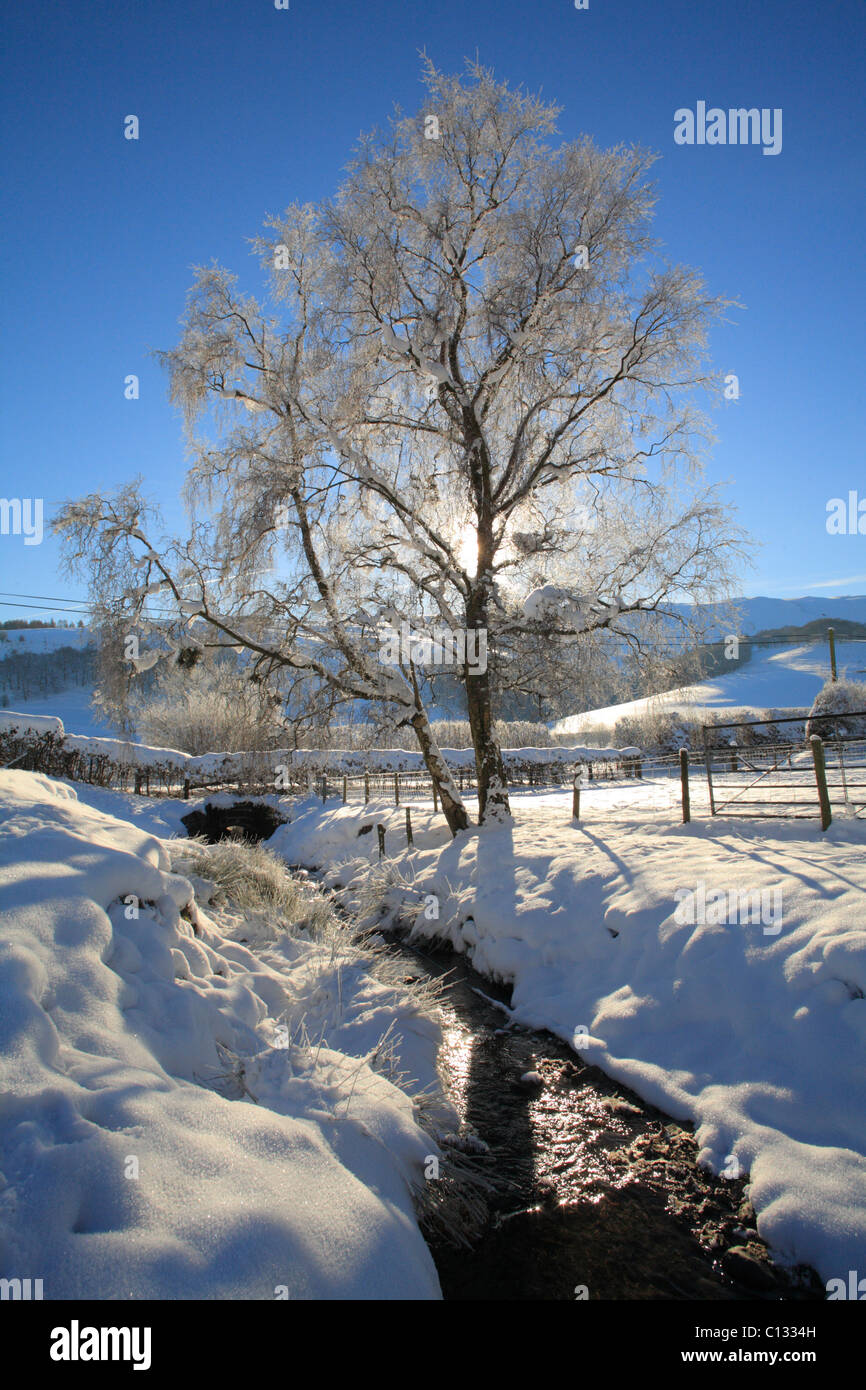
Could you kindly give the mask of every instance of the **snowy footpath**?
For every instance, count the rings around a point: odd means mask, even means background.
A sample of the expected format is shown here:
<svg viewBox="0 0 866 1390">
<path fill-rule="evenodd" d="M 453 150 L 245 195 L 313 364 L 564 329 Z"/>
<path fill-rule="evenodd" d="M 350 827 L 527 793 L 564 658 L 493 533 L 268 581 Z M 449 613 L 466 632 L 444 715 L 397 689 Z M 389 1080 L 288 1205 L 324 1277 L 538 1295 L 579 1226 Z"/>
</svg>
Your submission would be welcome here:
<svg viewBox="0 0 866 1390">
<path fill-rule="evenodd" d="M 465 832 L 452 841 L 441 819 L 413 806 L 414 849 L 407 848 L 402 811 L 381 802 L 364 807 L 304 803 L 269 842 L 288 862 L 322 869 L 325 881 L 347 886 L 346 902 L 375 912 L 376 888 L 386 904 L 381 920 L 411 920 L 415 936 L 446 939 L 484 974 L 513 984 L 514 1021 L 553 1031 L 614 1078 L 678 1119 L 694 1121 L 702 1162 L 724 1176 L 749 1175 L 759 1231 L 782 1264 L 810 1263 L 826 1281 L 866 1267 L 866 822 L 838 819 L 825 835 L 816 822 L 704 820 L 678 825 L 666 782 L 597 787 L 584 796 L 581 824 L 570 818 L 570 794 L 514 797 L 514 826 Z M 379 821 L 386 826 L 386 858 L 378 864 L 374 832 L 358 834 Z"/>
<path fill-rule="evenodd" d="M 172 871 L 178 817 L 190 803 L 149 803 L 24 772 L 0 771 L 0 1233 L 0 1278 L 42 1280 L 45 1299 L 380 1299 L 440 1298 L 437 1274 L 415 1218 L 413 1195 L 423 1185 L 426 1156 L 440 1151 L 416 1122 L 415 1092 L 435 1088 L 439 1024 L 398 985 L 377 978 L 363 952 L 303 930 L 276 932 L 266 921 L 208 907 L 208 884 Z"/>
</svg>

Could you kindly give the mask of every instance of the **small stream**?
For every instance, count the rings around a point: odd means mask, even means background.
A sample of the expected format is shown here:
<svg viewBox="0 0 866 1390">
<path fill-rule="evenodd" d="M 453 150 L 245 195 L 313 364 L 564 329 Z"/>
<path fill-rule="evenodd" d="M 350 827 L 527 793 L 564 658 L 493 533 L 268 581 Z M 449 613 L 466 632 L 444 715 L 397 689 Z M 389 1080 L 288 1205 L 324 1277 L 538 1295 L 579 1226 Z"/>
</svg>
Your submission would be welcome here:
<svg viewBox="0 0 866 1390">
<path fill-rule="evenodd" d="M 689 1126 L 674 1121 L 599 1071 L 553 1034 L 514 1026 L 509 1019 L 509 990 L 485 979 L 447 946 L 409 944 L 404 936 L 379 929 L 391 953 L 402 961 L 406 980 L 430 979 L 443 986 L 441 1004 L 444 1026 L 443 1070 L 448 1096 L 462 1118 L 463 1130 L 484 1142 L 470 1164 L 487 1186 L 486 1219 L 467 1250 L 430 1231 L 426 1232 L 446 1300 L 625 1300 L 824 1300 L 826 1294 L 816 1273 L 805 1266 L 789 1272 L 774 1265 L 756 1230 L 754 1212 L 745 1195 L 747 1178 L 723 1179 L 697 1166 L 697 1147 Z M 185 818 L 191 833 L 205 833 L 212 842 L 238 830 L 250 839 L 265 839 L 274 827 L 252 825 L 248 803 Z M 308 881 L 308 870 L 286 870 Z"/>
<path fill-rule="evenodd" d="M 479 976 L 463 958 L 448 949 L 411 946 L 394 934 L 385 934 L 391 951 L 406 963 L 406 975 L 446 981 L 444 1066 L 449 1095 L 467 1127 L 486 1143 L 490 1152 L 478 1158 L 479 1172 L 493 1184 L 486 1230 L 470 1252 L 429 1237 L 445 1300 L 531 1299 L 824 1300 L 825 1293 L 815 1272 L 802 1268 L 792 1276 L 774 1266 L 756 1232 L 754 1212 L 743 1194 L 747 1179 L 723 1180 L 696 1165 L 697 1146 L 689 1131 L 598 1071 L 552 1034 L 510 1026 L 507 1014 L 481 996 L 508 1004 L 508 991 Z"/>
</svg>

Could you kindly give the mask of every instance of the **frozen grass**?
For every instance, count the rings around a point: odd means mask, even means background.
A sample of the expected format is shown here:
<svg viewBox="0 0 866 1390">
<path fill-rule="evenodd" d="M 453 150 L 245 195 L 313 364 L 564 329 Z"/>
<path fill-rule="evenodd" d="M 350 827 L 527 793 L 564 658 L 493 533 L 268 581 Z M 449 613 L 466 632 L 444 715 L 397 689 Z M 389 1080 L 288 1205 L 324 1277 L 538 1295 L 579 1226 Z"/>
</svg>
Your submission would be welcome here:
<svg viewBox="0 0 866 1390">
<path fill-rule="evenodd" d="M 452 1145 L 443 1140 L 443 1151 L 438 1163 L 438 1175 L 414 1191 L 416 1210 L 421 1228 L 427 1237 L 435 1241 L 444 1241 L 454 1246 L 469 1249 L 481 1238 L 489 1220 L 488 1200 L 496 1185 L 485 1173 L 482 1166 L 490 1158 L 482 1153 L 464 1151 L 459 1140 Z"/>
<path fill-rule="evenodd" d="M 314 889 L 300 883 L 287 873 L 283 861 L 262 845 L 240 840 L 227 839 L 212 845 L 198 837 L 182 842 L 182 849 L 173 855 L 174 871 L 203 880 L 210 888 L 209 899 L 215 907 L 230 906 L 269 917 L 275 926 L 282 929 L 307 929 L 318 937 L 328 931 L 333 913 L 326 899 Z"/>
<path fill-rule="evenodd" d="M 305 883 L 288 873 L 283 860 L 262 845 L 228 839 L 211 846 L 202 840 L 189 840 L 172 863 L 176 872 L 195 876 L 214 889 L 210 899 L 215 907 L 235 908 L 264 917 L 276 936 L 280 931 L 303 932 L 311 939 L 330 947 L 332 955 L 349 962 L 366 961 L 371 975 L 396 993 L 410 995 L 414 1004 L 422 1011 L 434 1010 L 442 994 L 440 986 L 433 980 L 406 981 L 405 965 L 390 953 L 385 942 L 376 939 L 372 909 L 374 902 L 382 903 L 387 878 L 376 873 L 363 889 L 364 910 L 354 922 L 337 908 L 335 899 L 313 883 Z"/>
</svg>

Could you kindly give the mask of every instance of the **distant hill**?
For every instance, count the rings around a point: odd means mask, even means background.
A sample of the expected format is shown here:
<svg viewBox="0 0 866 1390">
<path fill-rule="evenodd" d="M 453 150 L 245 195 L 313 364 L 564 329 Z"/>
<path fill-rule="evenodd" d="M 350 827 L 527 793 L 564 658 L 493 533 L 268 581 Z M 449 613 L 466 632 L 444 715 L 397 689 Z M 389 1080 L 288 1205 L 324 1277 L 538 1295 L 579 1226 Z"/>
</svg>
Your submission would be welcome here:
<svg viewBox="0 0 866 1390">
<path fill-rule="evenodd" d="M 762 630 L 751 635 L 751 643 L 785 641 L 827 641 L 828 628 L 832 628 L 837 642 L 844 638 L 866 638 L 866 623 L 844 618 L 831 617 L 817 619 L 799 626 L 791 624 L 784 627 Z"/>
<path fill-rule="evenodd" d="M 823 620 L 825 624 L 832 620 L 837 626 L 842 620 L 866 625 L 866 595 L 822 597 L 809 596 L 793 599 L 784 599 L 760 596 L 741 598 L 731 601 L 739 614 L 738 630 L 742 636 L 790 628 L 799 628 Z M 709 604 L 698 606 L 710 621 L 710 636 L 721 637 L 732 631 L 726 615 L 726 604 Z M 719 613 L 719 621 L 714 627 L 711 621 L 714 613 Z M 680 605 L 682 612 L 692 611 L 689 605 Z"/>
<path fill-rule="evenodd" d="M 80 650 L 92 644 L 96 639 L 89 628 L 46 628 L 37 629 L 21 629 L 9 628 L 0 630 L 0 660 L 15 652 L 43 653 L 56 651 L 60 647 L 70 647 Z"/>
</svg>

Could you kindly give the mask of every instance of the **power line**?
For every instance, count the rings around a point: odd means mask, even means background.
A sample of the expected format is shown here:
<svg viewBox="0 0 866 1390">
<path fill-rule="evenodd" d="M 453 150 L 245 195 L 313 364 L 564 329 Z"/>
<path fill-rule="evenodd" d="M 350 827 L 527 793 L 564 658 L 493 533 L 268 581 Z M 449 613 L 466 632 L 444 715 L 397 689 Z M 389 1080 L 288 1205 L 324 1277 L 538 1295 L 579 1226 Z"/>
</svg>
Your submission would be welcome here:
<svg viewBox="0 0 866 1390">
<path fill-rule="evenodd" d="M 771 646 L 790 647 L 813 645 L 827 640 L 826 632 L 783 638 L 757 640 L 748 634 L 727 634 L 721 637 L 702 640 L 678 635 L 665 639 L 646 639 L 637 634 L 630 635 L 645 648 L 669 649 L 676 646 L 693 651 L 702 646 L 719 646 L 735 635 L 741 644 L 762 648 Z M 87 617 L 92 607 L 84 600 L 57 597 L 55 602 L 36 603 L 12 602 L 0 598 L 0 606 L 52 612 L 68 612 Z M 599 628 L 578 635 L 590 636 L 596 633 L 618 643 L 630 643 L 629 636 Z M 837 633 L 837 645 L 866 644 L 866 637 L 853 637 Z M 150 611 L 149 618 L 175 621 L 179 615 L 171 610 Z M 22 594 L 20 598 L 33 598 L 49 600 L 54 596 Z M 425 636 L 422 628 L 412 634 L 419 641 Z M 18 597 L 15 591 L 0 591 L 9 597 Z M 251 620 L 240 616 L 233 621 L 243 623 Z M 438 625 L 435 619 L 425 625 L 434 628 Z M 82 605 L 78 607 L 61 606 L 70 603 Z"/>
<path fill-rule="evenodd" d="M 78 616 L 87 616 L 89 610 L 83 609 L 71 608 L 67 608 L 56 605 L 51 606 L 42 604 L 14 603 L 0 600 L 0 606 L 4 606 L 16 609 L 21 608 L 52 612 L 67 612 L 72 613 Z"/>
<path fill-rule="evenodd" d="M 67 596 L 49 596 L 38 594 L 19 593 L 16 591 L 0 591 L 0 594 L 10 597 L 16 597 L 26 599 L 37 599 L 54 600 L 65 603 L 69 602 L 85 604 L 87 600 L 80 600 Z"/>
</svg>

